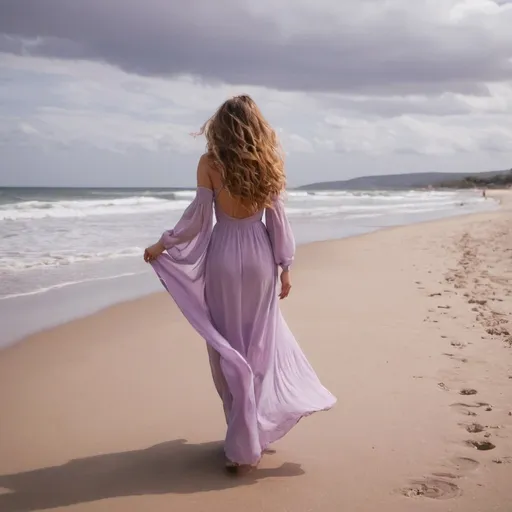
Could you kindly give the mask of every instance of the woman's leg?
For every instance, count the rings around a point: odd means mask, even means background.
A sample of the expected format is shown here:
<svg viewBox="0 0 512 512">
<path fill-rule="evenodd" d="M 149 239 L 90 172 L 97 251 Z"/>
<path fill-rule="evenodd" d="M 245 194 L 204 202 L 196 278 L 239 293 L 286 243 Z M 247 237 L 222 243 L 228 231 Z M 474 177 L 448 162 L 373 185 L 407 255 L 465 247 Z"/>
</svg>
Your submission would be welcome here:
<svg viewBox="0 0 512 512">
<path fill-rule="evenodd" d="M 207 344 L 207 348 L 210 366 L 215 387 L 223 403 L 223 407 L 226 420 L 228 422 L 232 401 L 232 397 L 230 393 L 220 365 L 220 355 L 211 347 Z"/>
</svg>

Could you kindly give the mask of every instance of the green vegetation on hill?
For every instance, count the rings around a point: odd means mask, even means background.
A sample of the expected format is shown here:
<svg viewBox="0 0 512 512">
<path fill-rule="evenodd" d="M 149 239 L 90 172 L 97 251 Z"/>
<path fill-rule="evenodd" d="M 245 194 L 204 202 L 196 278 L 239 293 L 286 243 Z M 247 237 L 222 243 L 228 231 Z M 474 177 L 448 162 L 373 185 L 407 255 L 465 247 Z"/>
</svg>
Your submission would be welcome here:
<svg viewBox="0 0 512 512">
<path fill-rule="evenodd" d="M 452 180 L 441 183 L 437 186 L 445 188 L 505 188 L 512 187 L 512 168 L 509 171 L 502 173 L 489 176 L 473 175 L 469 175 L 459 180 Z"/>
</svg>

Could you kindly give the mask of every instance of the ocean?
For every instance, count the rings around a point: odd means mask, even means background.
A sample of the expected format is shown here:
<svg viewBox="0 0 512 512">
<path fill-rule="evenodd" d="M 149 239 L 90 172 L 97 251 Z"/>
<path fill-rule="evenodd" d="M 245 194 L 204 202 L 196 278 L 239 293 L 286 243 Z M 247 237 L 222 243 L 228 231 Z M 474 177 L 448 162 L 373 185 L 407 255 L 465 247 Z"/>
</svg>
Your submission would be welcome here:
<svg viewBox="0 0 512 512">
<path fill-rule="evenodd" d="M 172 228 L 194 196 L 194 189 L 100 189 L 0 188 L 0 326 L 0 346 L 8 344 L 26 335 L 76 317 L 85 315 L 114 303 L 138 297 L 162 289 L 158 281 L 142 258 L 143 248 L 156 241 L 164 230 Z M 307 191 L 291 190 L 287 192 L 286 207 L 298 244 L 364 234 L 378 229 L 497 208 L 493 200 L 484 200 L 478 192 L 470 191 Z"/>
</svg>

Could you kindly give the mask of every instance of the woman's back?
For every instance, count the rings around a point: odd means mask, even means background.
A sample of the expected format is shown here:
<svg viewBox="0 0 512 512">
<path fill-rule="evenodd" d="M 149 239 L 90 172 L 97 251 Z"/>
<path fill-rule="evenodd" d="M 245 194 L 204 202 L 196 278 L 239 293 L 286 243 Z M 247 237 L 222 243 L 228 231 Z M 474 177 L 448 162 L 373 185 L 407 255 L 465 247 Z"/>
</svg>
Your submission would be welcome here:
<svg viewBox="0 0 512 512">
<path fill-rule="evenodd" d="M 237 219 L 242 219 L 253 216 L 259 211 L 250 205 L 248 201 L 244 201 L 242 198 L 233 196 L 227 190 L 218 171 L 212 166 L 208 164 L 208 172 L 212 186 L 214 190 L 215 194 L 216 208 L 221 210 L 227 216 Z"/>
</svg>

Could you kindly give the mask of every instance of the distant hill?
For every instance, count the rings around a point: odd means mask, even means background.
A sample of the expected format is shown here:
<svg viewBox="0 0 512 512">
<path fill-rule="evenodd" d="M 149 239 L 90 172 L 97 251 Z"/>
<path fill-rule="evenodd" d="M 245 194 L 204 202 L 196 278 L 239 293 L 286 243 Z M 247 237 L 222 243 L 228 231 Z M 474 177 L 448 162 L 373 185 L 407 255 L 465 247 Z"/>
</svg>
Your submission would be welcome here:
<svg viewBox="0 0 512 512">
<path fill-rule="evenodd" d="M 488 186 L 495 180 L 508 175 L 512 173 L 512 170 L 508 171 L 492 171 L 466 174 L 462 173 L 417 173 L 371 176 L 365 176 L 342 181 L 320 182 L 306 185 L 298 188 L 301 190 L 382 190 L 391 189 L 395 190 L 417 188 L 437 187 L 480 186 L 476 183 L 481 183 L 481 186 Z"/>
</svg>

